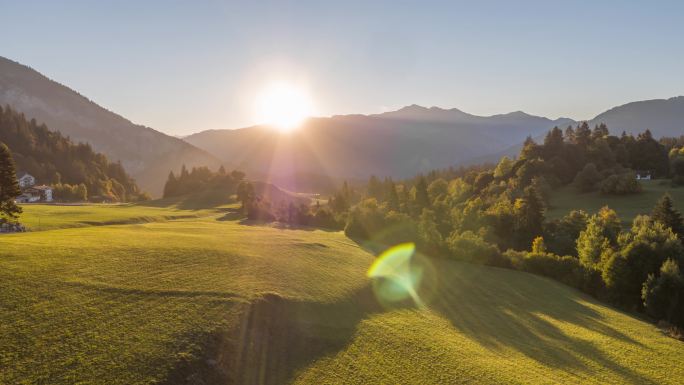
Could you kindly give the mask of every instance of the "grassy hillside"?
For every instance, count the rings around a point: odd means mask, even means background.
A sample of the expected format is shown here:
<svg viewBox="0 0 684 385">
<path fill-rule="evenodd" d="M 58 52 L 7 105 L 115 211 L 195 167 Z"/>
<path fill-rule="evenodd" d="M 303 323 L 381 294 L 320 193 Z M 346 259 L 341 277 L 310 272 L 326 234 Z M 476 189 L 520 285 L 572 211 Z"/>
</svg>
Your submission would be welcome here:
<svg viewBox="0 0 684 385">
<path fill-rule="evenodd" d="M 54 205 L 30 204 L 22 205 L 23 213 L 20 219 L 21 223 L 30 231 L 40 231 L 73 227 L 142 223 L 158 221 L 198 218 L 209 216 L 225 216 L 234 211 L 238 206 L 234 204 L 234 200 L 223 191 L 214 190 L 188 196 L 175 197 L 134 204 L 76 204 Z"/>
<path fill-rule="evenodd" d="M 65 227 L 69 217 L 105 218 L 141 210 L 139 217 L 157 209 L 162 217 L 157 222 L 58 229 L 0 236 L 0 383 L 183 383 L 199 379 L 239 383 L 465 383 L 470 382 L 489 383 L 677 383 L 684 375 L 684 344 L 662 335 L 655 326 L 600 304 L 563 285 L 525 273 L 444 261 L 425 262 L 427 287 L 419 292 L 426 300 L 433 299 L 427 309 L 379 307 L 365 275 L 374 258 L 340 233 L 315 230 L 289 230 L 241 224 L 221 214 L 162 207 L 79 206 L 57 213 Z M 36 215 L 51 216 L 52 206 L 30 206 L 24 221 L 35 221 Z M 165 221 L 166 211 L 199 217 Z"/>
<path fill-rule="evenodd" d="M 606 205 L 615 210 L 625 223 L 630 223 L 635 216 L 642 214 L 649 214 L 656 203 L 665 193 L 670 193 L 678 209 L 684 213 L 684 188 L 671 187 L 668 180 L 640 181 L 644 191 L 638 194 L 622 196 L 608 196 L 595 192 L 579 194 L 573 186 L 567 186 L 557 190 L 552 193 L 547 217 L 551 219 L 559 218 L 576 209 L 581 209 L 593 214 Z"/>
</svg>

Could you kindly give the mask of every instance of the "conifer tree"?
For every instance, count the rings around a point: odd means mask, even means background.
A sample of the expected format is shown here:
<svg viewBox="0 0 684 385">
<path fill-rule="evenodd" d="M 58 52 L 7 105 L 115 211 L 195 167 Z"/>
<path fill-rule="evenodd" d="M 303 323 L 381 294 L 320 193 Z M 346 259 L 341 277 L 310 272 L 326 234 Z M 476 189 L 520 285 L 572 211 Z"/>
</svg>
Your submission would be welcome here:
<svg viewBox="0 0 684 385">
<path fill-rule="evenodd" d="M 176 195 L 177 185 L 177 180 L 172 170 L 170 172 L 164 187 L 163 193 L 163 197 L 165 198 Z"/>
<path fill-rule="evenodd" d="M 665 193 L 654 208 L 651 216 L 653 220 L 659 222 L 668 227 L 681 239 L 684 235 L 684 222 L 681 214 L 674 206 L 671 196 Z"/>
<path fill-rule="evenodd" d="M 11 219 L 15 219 L 22 212 L 21 208 L 16 205 L 15 198 L 22 193 L 21 192 L 16 175 L 16 171 L 15 164 L 9 149 L 5 144 L 0 142 L 0 215 L 9 217 Z"/>
<path fill-rule="evenodd" d="M 395 183 L 390 179 L 387 184 L 387 192 L 386 190 L 388 208 L 391 210 L 398 211 L 400 207 L 399 197 L 397 191 Z"/>
<path fill-rule="evenodd" d="M 419 213 L 422 213 L 422 209 L 429 207 L 430 205 L 429 197 L 427 189 L 427 183 L 424 176 L 421 175 L 419 178 L 417 183 L 415 187 L 415 202 Z"/>
</svg>

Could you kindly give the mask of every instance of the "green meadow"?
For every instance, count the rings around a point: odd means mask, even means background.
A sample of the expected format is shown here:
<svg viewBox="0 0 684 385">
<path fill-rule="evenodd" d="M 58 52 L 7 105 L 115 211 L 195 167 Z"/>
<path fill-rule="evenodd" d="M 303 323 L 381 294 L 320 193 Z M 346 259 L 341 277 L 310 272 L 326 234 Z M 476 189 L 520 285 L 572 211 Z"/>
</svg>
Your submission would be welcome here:
<svg viewBox="0 0 684 385">
<path fill-rule="evenodd" d="M 428 306 L 419 308 L 408 303 L 392 306 L 379 305 L 371 282 L 365 276 L 375 257 L 342 233 L 310 229 L 288 229 L 242 222 L 234 216 L 235 207 L 221 202 L 217 207 L 203 208 L 190 202 L 156 202 L 146 205 L 26 206 L 22 220 L 37 231 L 0 236 L 0 383 L 105 384 L 188 383 L 314 383 L 318 384 L 419 383 L 680 383 L 684 375 L 684 345 L 646 321 L 614 309 L 557 282 L 525 273 L 450 261 L 421 259 L 425 272 L 420 292 Z"/>
<path fill-rule="evenodd" d="M 546 213 L 547 218 L 552 219 L 560 218 L 573 210 L 583 210 L 591 214 L 597 212 L 602 206 L 608 206 L 616 211 L 624 222 L 629 224 L 636 215 L 649 214 L 659 199 L 667 192 L 671 195 L 678 210 L 684 213 L 684 187 L 672 187 L 669 180 L 651 180 L 649 181 L 640 181 L 643 191 L 637 194 L 620 196 L 603 195 L 598 192 L 580 193 L 571 185 L 553 191 L 550 197 L 549 207 Z"/>
</svg>

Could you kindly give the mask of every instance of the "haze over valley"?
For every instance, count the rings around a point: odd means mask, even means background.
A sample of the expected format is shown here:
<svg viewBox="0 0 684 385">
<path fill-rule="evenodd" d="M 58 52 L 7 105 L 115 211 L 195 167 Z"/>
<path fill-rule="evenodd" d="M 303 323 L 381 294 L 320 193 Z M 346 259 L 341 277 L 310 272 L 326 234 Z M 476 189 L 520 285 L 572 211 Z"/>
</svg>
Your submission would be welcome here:
<svg viewBox="0 0 684 385">
<path fill-rule="evenodd" d="M 652 2 L 432 1 L 140 1 L 27 0 L 2 4 L 0 63 L 0 384 L 158 384 L 181 385 L 382 384 L 681 384 L 684 377 L 684 151 L 683 2 L 662 0 Z"/>
</svg>

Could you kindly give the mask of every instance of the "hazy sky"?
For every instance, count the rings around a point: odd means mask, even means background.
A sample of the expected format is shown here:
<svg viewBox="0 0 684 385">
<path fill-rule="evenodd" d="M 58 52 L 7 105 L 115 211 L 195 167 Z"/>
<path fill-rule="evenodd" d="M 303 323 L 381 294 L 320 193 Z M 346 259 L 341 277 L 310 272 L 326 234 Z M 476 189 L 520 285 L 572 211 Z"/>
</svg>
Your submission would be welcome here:
<svg viewBox="0 0 684 385">
<path fill-rule="evenodd" d="M 428 106 L 455 107 L 471 113 L 486 115 L 520 110 L 553 118 L 562 116 L 585 120 L 610 107 L 630 101 L 684 95 L 684 1 L 470 1 L 426 2 L 388 1 L 246 2 L 200 1 L 0 1 L 0 55 L 28 65 L 131 120 L 173 134 L 186 134 L 206 129 L 237 128 L 259 122 L 252 109 L 255 94 L 273 80 L 282 80 L 308 84 L 318 114 L 375 113 L 415 103 Z"/>
</svg>

